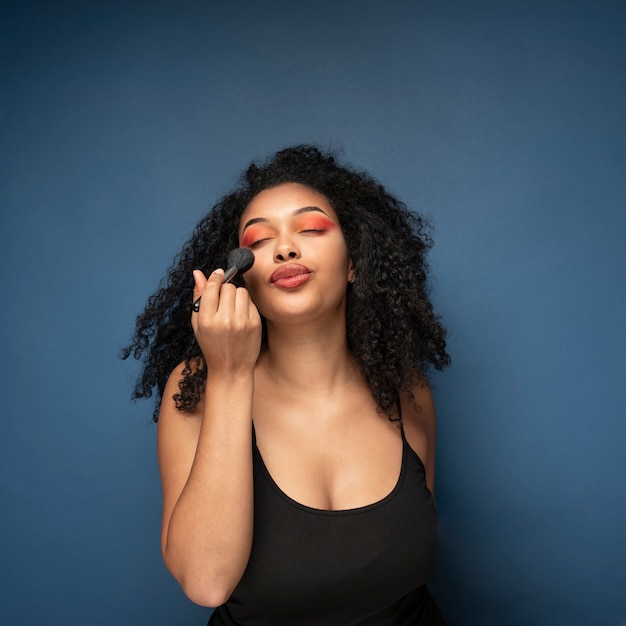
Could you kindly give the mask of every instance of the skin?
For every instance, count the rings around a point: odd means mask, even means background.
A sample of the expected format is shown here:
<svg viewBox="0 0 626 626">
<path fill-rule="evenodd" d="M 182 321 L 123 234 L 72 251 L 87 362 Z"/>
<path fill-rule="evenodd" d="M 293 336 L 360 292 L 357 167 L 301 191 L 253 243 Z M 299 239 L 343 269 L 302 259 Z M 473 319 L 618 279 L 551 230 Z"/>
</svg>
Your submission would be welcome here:
<svg viewBox="0 0 626 626">
<path fill-rule="evenodd" d="M 335 213 L 325 197 L 302 185 L 289 183 L 259 193 L 242 215 L 239 232 L 240 243 L 251 247 L 255 254 L 255 265 L 245 276 L 246 289 L 221 284 L 223 273 L 220 269 L 207 278 L 196 270 L 193 298 L 202 297 L 200 311 L 190 319 L 208 367 L 205 395 L 192 416 L 176 409 L 172 397 L 178 390 L 183 364 L 174 370 L 166 386 L 158 423 L 158 453 L 163 493 L 162 550 L 165 563 L 190 599 L 204 606 L 218 606 L 226 601 L 243 575 L 250 553 L 253 529 L 252 439 L 253 417 L 258 447 L 272 477 L 285 493 L 300 503 L 320 509 L 339 510 L 364 506 L 381 500 L 393 490 L 400 474 L 402 447 L 399 426 L 377 411 L 376 404 L 347 347 L 345 319 L 346 288 L 354 273 Z M 406 440 L 425 463 L 428 489 L 434 490 L 435 411 L 430 391 L 425 385 L 415 390 L 415 400 L 400 398 Z M 306 267 L 310 277 L 273 281 L 276 270 L 292 264 Z M 267 346 L 261 350 L 260 310 L 267 322 Z"/>
</svg>

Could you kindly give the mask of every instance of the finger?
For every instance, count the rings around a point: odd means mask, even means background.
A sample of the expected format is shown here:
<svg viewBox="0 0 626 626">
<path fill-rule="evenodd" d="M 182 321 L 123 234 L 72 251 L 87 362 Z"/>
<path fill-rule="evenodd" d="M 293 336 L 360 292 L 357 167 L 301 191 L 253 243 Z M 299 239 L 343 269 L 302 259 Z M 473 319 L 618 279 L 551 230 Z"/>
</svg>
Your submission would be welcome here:
<svg viewBox="0 0 626 626">
<path fill-rule="evenodd" d="M 243 287 L 241 297 L 240 305 L 241 307 L 241 315 L 247 320 L 247 324 L 251 327 L 261 327 L 261 317 L 257 308 L 247 291 Z"/>
<path fill-rule="evenodd" d="M 261 320 L 257 308 L 250 297 L 249 292 L 244 288 L 238 288 L 236 296 L 236 311 L 241 320 L 246 320 L 247 325 L 251 325 L 250 327 L 254 326 Z"/>
<path fill-rule="evenodd" d="M 224 283 L 219 285 L 219 300 L 216 313 L 224 323 L 230 324 L 235 318 L 235 310 L 236 288 L 235 286 L 229 283 Z"/>
<path fill-rule="evenodd" d="M 249 299 L 248 297 L 248 315 L 249 319 L 252 319 L 256 321 L 260 322 L 261 317 L 259 312 L 255 304 L 250 297 Z"/>
<path fill-rule="evenodd" d="M 192 312 L 199 312 L 201 300 L 204 296 L 205 301 L 209 300 L 205 306 L 209 310 L 216 312 L 219 299 L 219 288 L 222 283 L 224 272 L 222 269 L 218 269 L 210 274 L 208 281 L 200 270 L 194 270 L 193 274 L 195 283 L 193 296 L 194 300 L 192 307 Z"/>
<path fill-rule="evenodd" d="M 245 319 L 247 319 L 249 314 L 249 304 L 250 300 L 248 291 L 244 288 L 240 287 L 236 289 L 235 296 L 235 309 L 236 313 Z"/>
</svg>

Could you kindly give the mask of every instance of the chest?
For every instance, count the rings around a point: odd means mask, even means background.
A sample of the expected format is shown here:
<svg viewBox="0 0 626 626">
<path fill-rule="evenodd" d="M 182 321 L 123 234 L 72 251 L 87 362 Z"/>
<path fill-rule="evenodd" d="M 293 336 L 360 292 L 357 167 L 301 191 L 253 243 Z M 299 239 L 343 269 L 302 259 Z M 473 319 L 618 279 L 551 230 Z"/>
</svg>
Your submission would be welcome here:
<svg viewBox="0 0 626 626">
<path fill-rule="evenodd" d="M 391 491 L 398 480 L 402 457 L 402 440 L 399 425 L 377 410 L 369 392 L 349 406 L 322 402 L 305 407 L 302 402 L 287 404 L 277 399 L 272 403 L 265 398 L 263 402 L 255 402 L 253 414 L 257 444 L 269 473 L 282 491 L 298 502 L 314 508 L 331 510 L 355 508 L 379 501 Z"/>
<path fill-rule="evenodd" d="M 405 444 L 400 475 L 393 490 L 380 501 L 361 507 L 339 511 L 319 510 L 296 503 L 280 489 L 269 473 L 259 452 L 255 449 L 255 521 L 253 547 L 247 570 L 232 598 L 235 606 L 244 606 L 265 615 L 273 614 L 278 625 L 281 615 L 288 621 L 290 614 L 302 615 L 304 611 L 328 610 L 330 615 L 345 615 L 346 620 L 353 619 L 352 611 L 367 613 L 389 605 L 426 582 L 432 573 L 436 555 L 437 534 L 436 530 L 437 518 L 432 498 L 425 485 L 423 465 Z"/>
</svg>

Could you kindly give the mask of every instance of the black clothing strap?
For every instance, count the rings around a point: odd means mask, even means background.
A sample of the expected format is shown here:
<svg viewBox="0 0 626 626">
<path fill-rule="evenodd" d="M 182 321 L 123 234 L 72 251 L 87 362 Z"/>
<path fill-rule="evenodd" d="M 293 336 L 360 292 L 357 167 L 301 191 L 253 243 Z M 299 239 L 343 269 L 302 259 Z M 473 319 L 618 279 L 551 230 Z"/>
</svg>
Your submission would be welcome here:
<svg viewBox="0 0 626 626">
<path fill-rule="evenodd" d="M 402 461 L 400 475 L 394 489 L 382 500 L 365 506 L 346 510 L 320 510 L 300 504 L 283 492 L 270 475 L 254 440 L 254 538 L 249 564 L 239 584 L 226 604 L 216 609 L 209 623 L 214 626 L 442 626 L 443 621 L 425 585 L 434 571 L 437 546 L 437 519 L 433 497 L 426 485 L 424 464 L 409 445 L 402 431 Z"/>
</svg>

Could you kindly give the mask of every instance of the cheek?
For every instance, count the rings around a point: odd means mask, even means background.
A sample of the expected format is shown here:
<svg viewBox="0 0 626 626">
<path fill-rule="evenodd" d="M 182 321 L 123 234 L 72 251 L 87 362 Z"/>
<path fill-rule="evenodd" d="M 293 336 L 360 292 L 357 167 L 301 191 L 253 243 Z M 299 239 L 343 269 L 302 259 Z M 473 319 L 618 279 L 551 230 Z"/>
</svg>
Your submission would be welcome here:
<svg viewBox="0 0 626 626">
<path fill-rule="evenodd" d="M 248 271 L 244 277 L 244 285 L 248 292 L 250 298 L 258 310 L 261 316 L 265 318 L 268 311 L 268 303 L 267 299 L 268 295 L 267 290 L 264 290 L 262 282 L 258 276 L 252 275 L 251 276 Z"/>
<path fill-rule="evenodd" d="M 249 293 L 250 297 L 256 305 L 259 293 L 259 289 L 261 280 L 259 274 L 252 269 L 251 269 L 242 277 L 244 284 Z"/>
<path fill-rule="evenodd" d="M 331 249 L 329 249 L 329 254 L 331 254 L 334 259 L 335 265 L 339 268 L 347 268 L 349 263 L 349 254 L 345 243 L 342 239 L 335 242 Z"/>
</svg>

